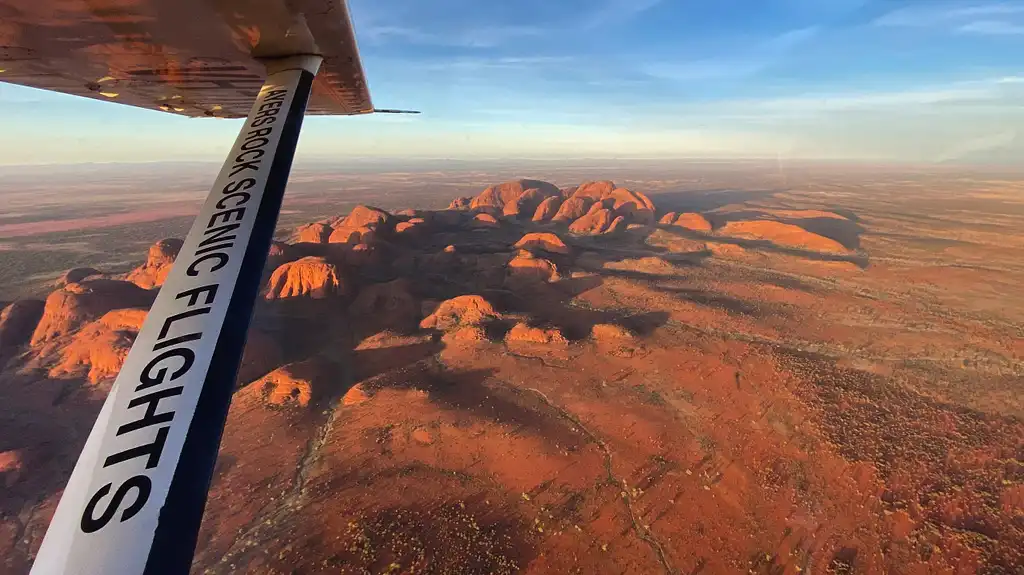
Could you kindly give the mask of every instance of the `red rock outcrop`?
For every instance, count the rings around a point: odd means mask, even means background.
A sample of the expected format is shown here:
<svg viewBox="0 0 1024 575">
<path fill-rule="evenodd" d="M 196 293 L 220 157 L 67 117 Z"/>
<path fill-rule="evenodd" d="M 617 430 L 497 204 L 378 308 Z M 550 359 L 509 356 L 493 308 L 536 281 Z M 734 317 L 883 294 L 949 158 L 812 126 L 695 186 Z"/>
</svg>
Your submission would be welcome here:
<svg viewBox="0 0 1024 575">
<path fill-rule="evenodd" d="M 547 182 L 535 180 L 518 180 L 490 186 L 471 201 L 470 207 L 474 209 L 488 206 L 503 210 L 505 205 L 514 201 L 524 194 L 527 190 L 536 189 L 539 196 L 538 202 L 545 197 L 562 195 L 557 187 Z"/>
<path fill-rule="evenodd" d="M 614 183 L 610 181 L 605 180 L 603 181 L 585 182 L 579 185 L 573 193 L 571 197 L 588 198 L 595 201 L 606 199 L 608 196 L 616 187 Z"/>
<path fill-rule="evenodd" d="M 503 210 L 503 215 L 520 219 L 532 217 L 541 203 L 546 199 L 551 198 L 561 198 L 560 193 L 549 190 L 545 191 L 534 188 L 525 191 L 523 194 L 505 204 Z"/>
<path fill-rule="evenodd" d="M 55 288 L 61 288 L 68 284 L 80 282 L 92 276 L 103 275 L 100 271 L 90 267 L 80 267 L 71 269 L 61 275 L 55 283 Z"/>
<path fill-rule="evenodd" d="M 148 313 L 147 309 L 132 308 L 114 310 L 105 314 L 99 319 L 83 326 L 74 336 L 70 343 L 60 350 L 60 362 L 49 371 L 49 376 L 54 378 L 85 375 L 90 383 L 96 384 L 102 380 L 115 377 L 121 368 L 128 353 Z"/>
<path fill-rule="evenodd" d="M 675 220 L 674 225 L 693 231 L 708 233 L 712 231 L 712 225 L 704 216 L 698 213 L 683 213 Z"/>
<path fill-rule="evenodd" d="M 105 279 L 93 279 L 68 285 L 52 293 L 47 298 L 42 316 L 31 338 L 32 345 L 37 345 L 69 333 L 91 321 L 114 309 L 136 307 L 149 307 L 156 294 L 129 282 Z"/>
<path fill-rule="evenodd" d="M 17 300 L 0 310 L 0 353 L 27 343 L 30 339 L 34 330 L 42 317 L 44 308 L 44 301 L 29 299 Z"/>
<path fill-rule="evenodd" d="M 546 222 L 552 220 L 558 212 L 564 199 L 559 196 L 550 196 L 542 201 L 534 212 L 532 219 L 535 222 Z"/>
<path fill-rule="evenodd" d="M 461 210 L 470 209 L 473 199 L 474 198 L 469 197 L 457 197 L 450 203 L 447 209 L 450 210 Z"/>
<path fill-rule="evenodd" d="M 519 322 L 506 334 L 505 341 L 508 343 L 524 343 L 535 344 L 558 345 L 563 346 L 568 343 L 563 334 L 557 329 L 547 329 L 536 327 L 532 327 L 524 322 Z"/>
<path fill-rule="evenodd" d="M 127 281 L 145 289 L 149 289 L 162 285 L 170 271 L 175 260 L 183 244 L 183 240 L 174 238 L 160 240 L 150 247 L 146 263 L 132 271 L 126 277 Z"/>
<path fill-rule="evenodd" d="M 567 245 L 554 233 L 527 233 L 514 245 L 515 249 L 537 251 L 544 251 L 556 254 L 568 255 L 572 252 Z"/>
<path fill-rule="evenodd" d="M 393 224 L 394 218 L 385 210 L 371 206 L 359 205 L 354 208 L 350 214 L 332 226 L 334 228 L 359 228 L 369 226 L 373 226 L 384 229 Z"/>
<path fill-rule="evenodd" d="M 252 388 L 260 394 L 266 403 L 281 407 L 307 407 L 312 400 L 315 389 L 319 386 L 326 385 L 332 371 L 331 363 L 318 355 L 305 360 L 288 364 L 277 368 L 251 384 Z"/>
<path fill-rule="evenodd" d="M 603 233 L 609 234 L 618 233 L 626 230 L 627 226 L 626 219 L 624 216 L 617 216 Z"/>
<path fill-rule="evenodd" d="M 616 342 L 630 340 L 634 339 L 634 334 L 624 327 L 614 324 L 595 324 L 591 330 L 591 338 L 598 342 Z"/>
<path fill-rule="evenodd" d="M 500 227 L 499 221 L 492 215 L 485 213 L 481 213 L 474 216 L 474 217 L 470 224 L 470 228 L 495 228 Z"/>
<path fill-rule="evenodd" d="M 319 244 L 327 242 L 332 233 L 332 228 L 325 223 L 313 223 L 298 227 L 294 236 L 294 241 L 302 243 L 312 243 Z"/>
<path fill-rule="evenodd" d="M 310 256 L 283 265 L 276 269 L 270 279 L 265 298 L 269 300 L 297 297 L 307 297 L 313 299 L 321 299 L 336 295 L 344 295 L 348 287 L 342 281 L 336 267 L 323 258 Z"/>
<path fill-rule="evenodd" d="M 666 225 L 671 225 L 675 223 L 678 216 L 678 212 L 668 212 L 659 220 L 659 224 Z"/>
<path fill-rule="evenodd" d="M 507 264 L 506 277 L 506 285 L 553 281 L 559 278 L 557 267 L 546 259 L 537 257 L 528 251 L 520 251 L 518 255 Z"/>
<path fill-rule="evenodd" d="M 718 231 L 718 235 L 769 241 L 780 246 L 830 253 L 847 253 L 846 248 L 838 242 L 820 235 L 812 233 L 798 226 L 769 220 L 753 220 L 751 221 L 734 221 L 728 223 Z"/>
<path fill-rule="evenodd" d="M 588 213 L 594 203 L 593 198 L 572 196 L 564 201 L 556 214 L 551 220 L 555 222 L 572 222 Z"/>
<path fill-rule="evenodd" d="M 434 312 L 421 321 L 420 327 L 424 329 L 436 329 L 444 331 L 448 331 L 461 326 L 477 326 L 500 316 L 486 299 L 478 295 L 464 295 L 442 302 Z"/>
<path fill-rule="evenodd" d="M 583 235 L 595 235 L 604 233 L 610 226 L 613 220 L 613 214 L 612 210 L 605 208 L 600 208 L 574 221 L 569 228 L 570 232 Z"/>
<path fill-rule="evenodd" d="M 402 329 L 410 328 L 415 326 L 420 317 L 420 305 L 411 293 L 411 282 L 404 277 L 387 283 L 372 284 L 363 288 L 350 306 L 349 310 L 352 316 L 370 319 L 375 326 Z"/>
</svg>

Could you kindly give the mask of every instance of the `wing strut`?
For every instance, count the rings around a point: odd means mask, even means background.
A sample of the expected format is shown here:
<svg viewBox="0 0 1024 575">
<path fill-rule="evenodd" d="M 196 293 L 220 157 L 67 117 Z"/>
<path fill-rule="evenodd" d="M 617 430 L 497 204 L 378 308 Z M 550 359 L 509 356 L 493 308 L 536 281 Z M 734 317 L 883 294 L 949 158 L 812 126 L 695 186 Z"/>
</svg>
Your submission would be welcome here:
<svg viewBox="0 0 1024 575">
<path fill-rule="evenodd" d="M 188 574 L 261 276 L 275 228 L 313 79 L 321 63 L 321 56 L 299 56 L 266 62 L 268 76 L 190 232 L 133 345 L 81 453 L 33 565 L 31 574 Z"/>
</svg>

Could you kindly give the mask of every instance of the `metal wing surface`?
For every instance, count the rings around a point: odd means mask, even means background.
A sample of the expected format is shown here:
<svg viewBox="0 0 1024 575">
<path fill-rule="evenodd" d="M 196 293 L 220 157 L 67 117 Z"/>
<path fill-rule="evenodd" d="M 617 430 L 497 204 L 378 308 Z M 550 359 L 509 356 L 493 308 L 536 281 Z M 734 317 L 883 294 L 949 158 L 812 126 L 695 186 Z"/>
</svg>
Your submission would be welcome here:
<svg viewBox="0 0 1024 575">
<path fill-rule="evenodd" d="M 263 60 L 301 54 L 320 54 L 324 61 L 314 82 L 307 110 L 308 114 L 349 115 L 373 112 L 346 0 L 0 0 L 0 81 L 194 117 L 246 117 L 266 77 Z"/>
</svg>

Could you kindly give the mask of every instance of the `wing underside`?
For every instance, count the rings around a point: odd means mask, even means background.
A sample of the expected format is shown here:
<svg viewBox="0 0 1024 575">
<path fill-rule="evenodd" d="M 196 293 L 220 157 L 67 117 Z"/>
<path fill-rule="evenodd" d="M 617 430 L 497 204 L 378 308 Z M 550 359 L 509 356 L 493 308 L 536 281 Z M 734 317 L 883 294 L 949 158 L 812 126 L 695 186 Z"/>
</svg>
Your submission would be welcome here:
<svg viewBox="0 0 1024 575">
<path fill-rule="evenodd" d="M 266 77 L 263 61 L 300 54 L 320 54 L 324 62 L 315 80 L 307 114 L 347 115 L 369 113 L 373 110 L 345 0 L 0 0 L 0 81 L 195 117 L 245 117 Z"/>
</svg>

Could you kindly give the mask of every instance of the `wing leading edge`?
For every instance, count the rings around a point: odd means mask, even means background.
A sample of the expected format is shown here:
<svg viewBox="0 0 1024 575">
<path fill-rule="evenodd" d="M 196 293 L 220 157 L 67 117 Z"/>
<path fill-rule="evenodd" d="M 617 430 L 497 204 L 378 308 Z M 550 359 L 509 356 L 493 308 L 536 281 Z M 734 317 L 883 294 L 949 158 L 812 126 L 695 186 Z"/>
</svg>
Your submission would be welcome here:
<svg viewBox="0 0 1024 575">
<path fill-rule="evenodd" d="M 266 77 L 265 61 L 301 54 L 321 55 L 324 62 L 313 84 L 307 114 L 350 115 L 374 112 L 359 54 L 346 0 L 0 0 L 0 81 L 194 117 L 246 117 Z"/>
</svg>

